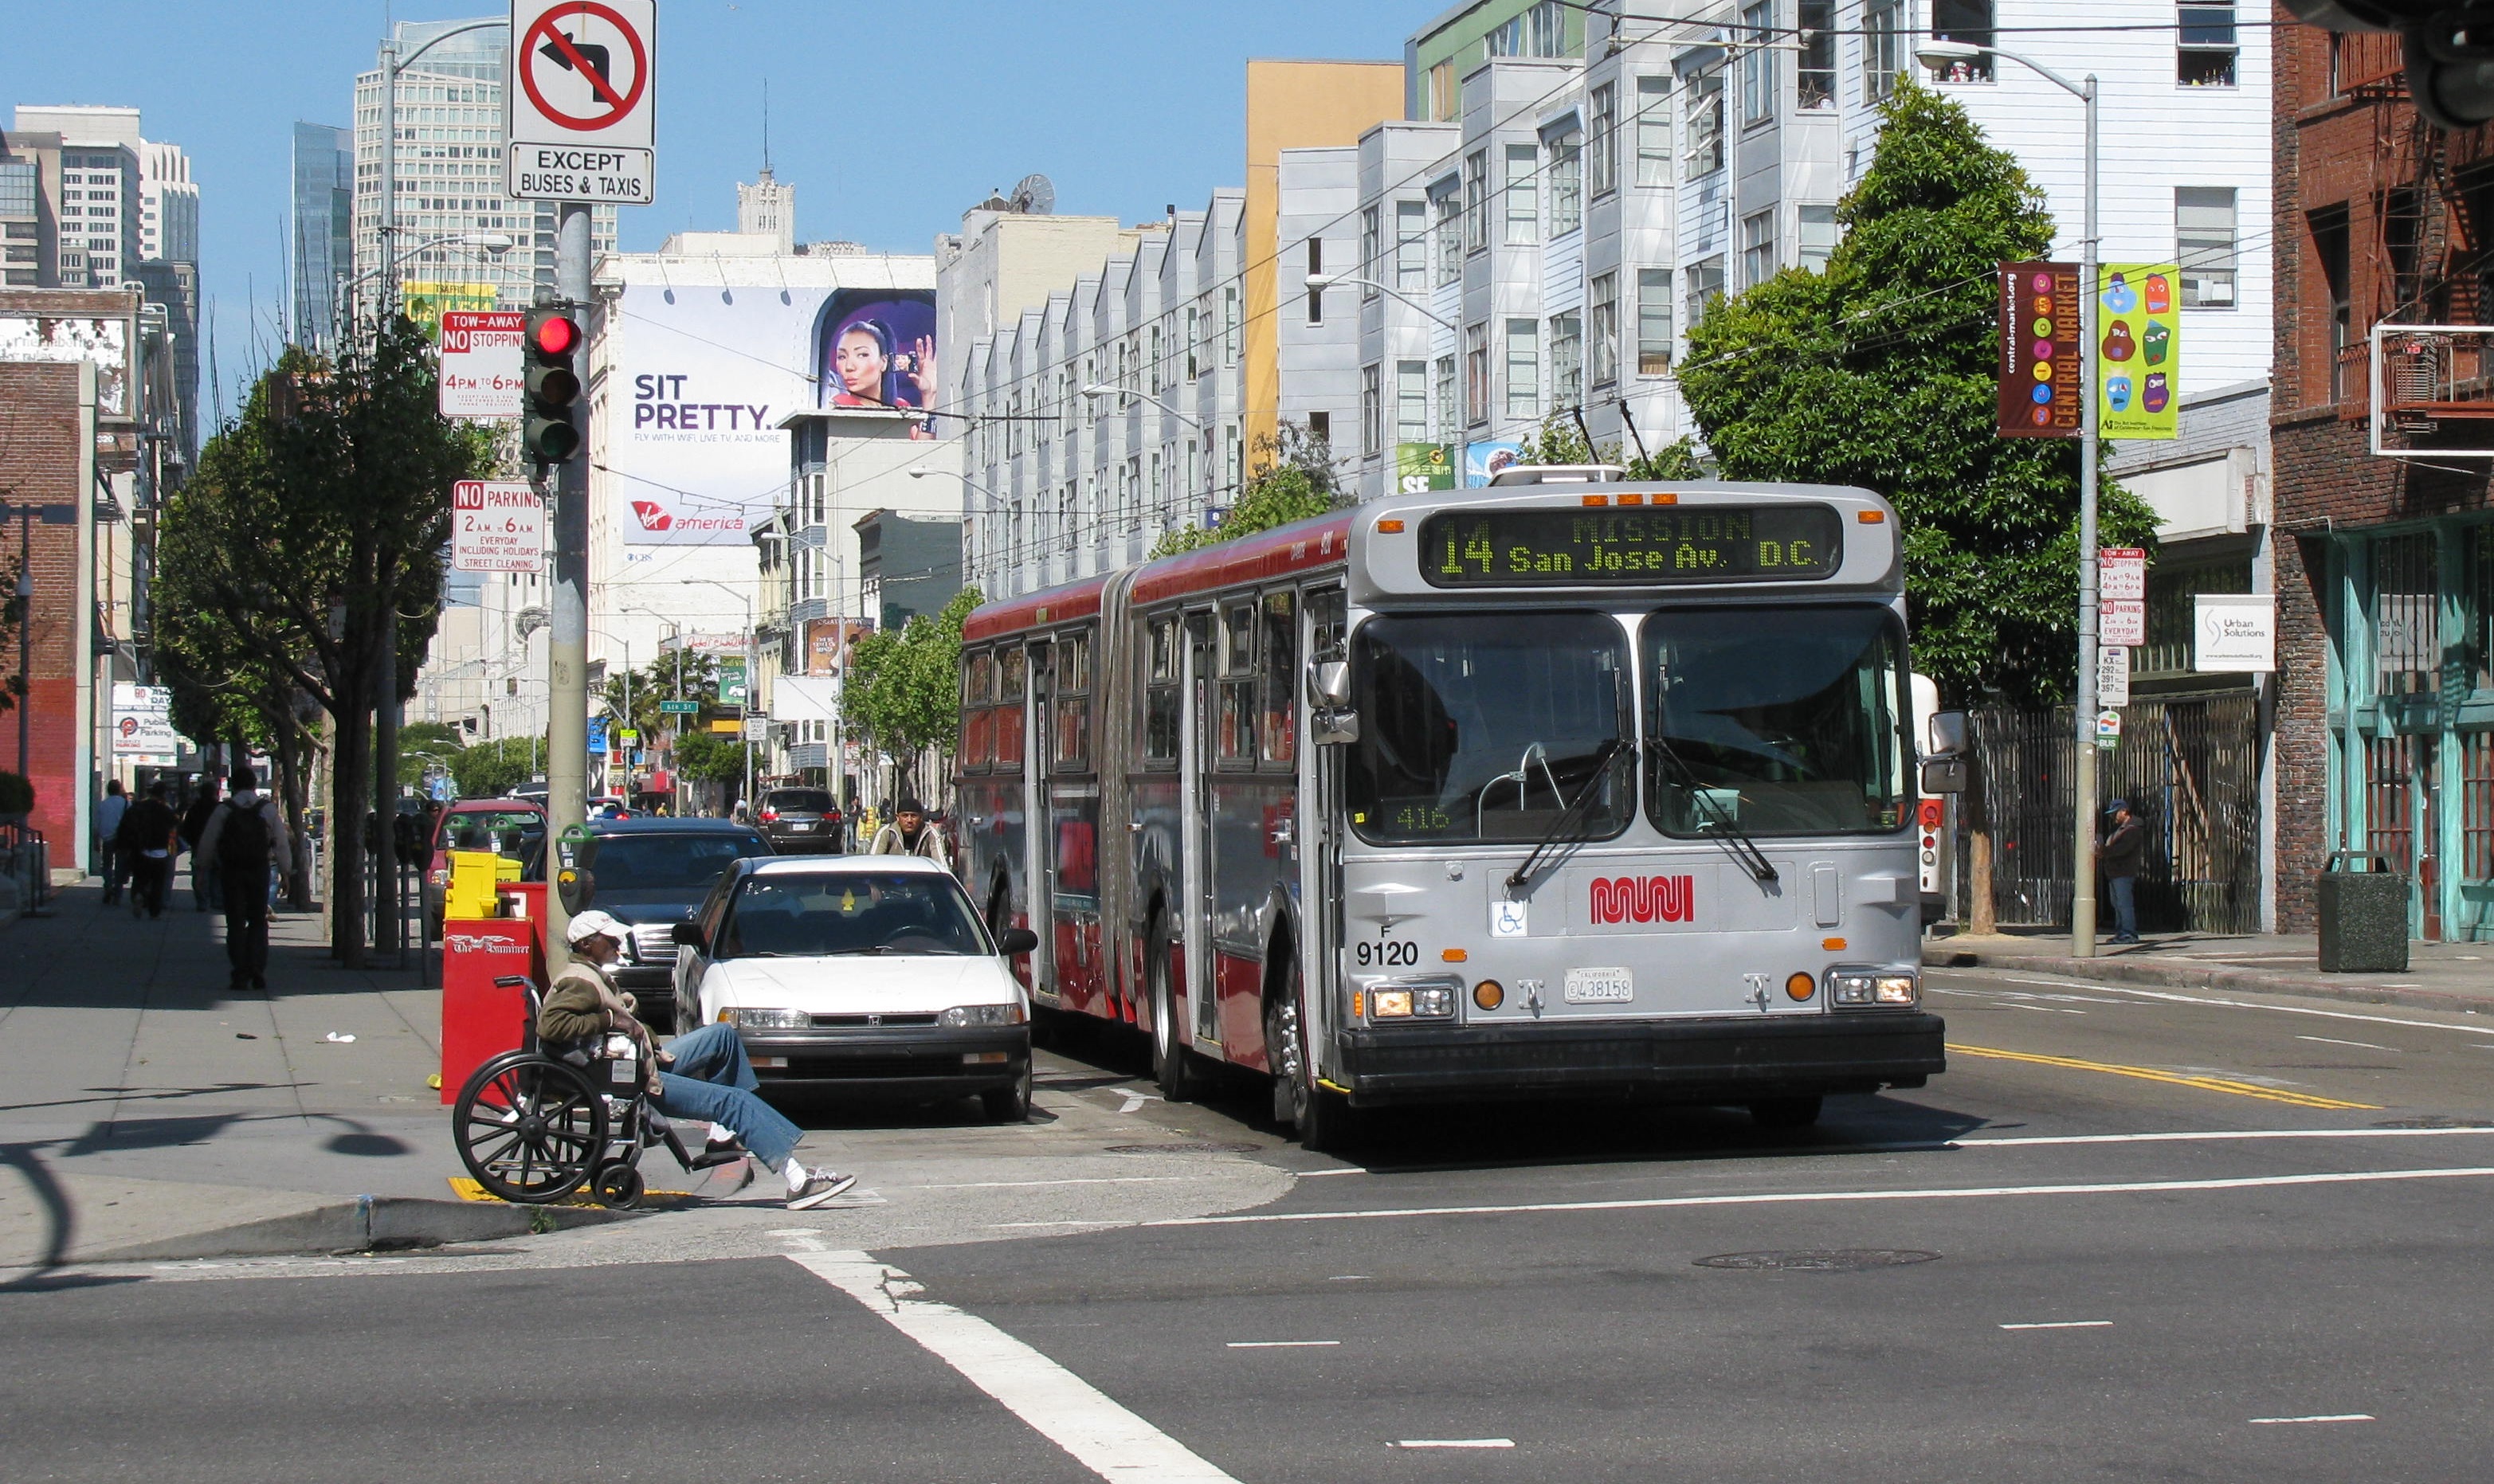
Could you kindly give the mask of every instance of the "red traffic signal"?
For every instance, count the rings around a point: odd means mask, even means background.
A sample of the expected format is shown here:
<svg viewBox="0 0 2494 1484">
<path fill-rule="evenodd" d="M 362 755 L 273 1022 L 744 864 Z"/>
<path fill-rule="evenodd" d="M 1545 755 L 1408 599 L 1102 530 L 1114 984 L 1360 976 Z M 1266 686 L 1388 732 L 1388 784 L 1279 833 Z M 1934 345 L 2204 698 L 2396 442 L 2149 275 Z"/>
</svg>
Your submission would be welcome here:
<svg viewBox="0 0 2494 1484">
<path fill-rule="evenodd" d="M 583 338 L 579 323 L 560 309 L 541 307 L 531 310 L 526 322 L 524 350 L 526 413 L 522 433 L 523 448 L 541 464 L 562 463 L 577 455 L 583 436 L 575 409 L 583 384 L 574 359 Z"/>
<path fill-rule="evenodd" d="M 532 323 L 530 330 L 532 348 L 539 354 L 549 356 L 567 356 L 576 348 L 580 341 L 580 330 L 574 321 L 561 315 L 548 315 Z"/>
</svg>

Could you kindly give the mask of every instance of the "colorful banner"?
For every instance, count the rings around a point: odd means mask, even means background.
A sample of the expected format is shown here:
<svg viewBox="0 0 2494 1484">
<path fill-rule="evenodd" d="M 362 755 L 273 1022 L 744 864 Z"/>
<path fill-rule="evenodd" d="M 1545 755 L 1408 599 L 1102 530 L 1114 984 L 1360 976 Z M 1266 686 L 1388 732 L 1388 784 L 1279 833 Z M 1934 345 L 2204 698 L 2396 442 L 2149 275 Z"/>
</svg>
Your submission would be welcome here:
<svg viewBox="0 0 2494 1484">
<path fill-rule="evenodd" d="M 1522 444 L 1511 441 L 1470 442 L 1464 445 L 1464 488 L 1487 487 L 1496 474 L 1518 462 Z"/>
<path fill-rule="evenodd" d="M 1455 467 L 1447 446 L 1441 443 L 1407 442 L 1397 444 L 1395 450 L 1396 471 L 1395 491 L 1403 495 L 1455 488 Z"/>
<path fill-rule="evenodd" d="M 1999 269 L 1999 348 L 1997 432 L 2003 438 L 2080 438 L 2083 424 L 2081 279 L 2078 265 L 2050 262 L 2003 262 Z"/>
<path fill-rule="evenodd" d="M 2170 440 L 2178 437 L 2180 328 L 2176 264 L 2108 264 L 2100 267 L 2098 336 L 2101 436 L 2112 440 Z"/>
<path fill-rule="evenodd" d="M 746 668 L 745 656 L 721 657 L 716 664 L 717 695 L 721 705 L 743 707 L 746 702 Z"/>
</svg>

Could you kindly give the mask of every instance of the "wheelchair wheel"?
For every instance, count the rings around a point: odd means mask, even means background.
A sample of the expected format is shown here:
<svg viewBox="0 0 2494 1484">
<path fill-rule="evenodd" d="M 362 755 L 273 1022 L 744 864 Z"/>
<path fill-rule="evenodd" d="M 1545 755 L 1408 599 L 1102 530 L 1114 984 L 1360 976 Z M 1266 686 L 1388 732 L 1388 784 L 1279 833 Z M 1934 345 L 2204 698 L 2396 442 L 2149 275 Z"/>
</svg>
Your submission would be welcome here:
<svg viewBox="0 0 2494 1484">
<path fill-rule="evenodd" d="M 570 1194 L 589 1178 L 607 1142 L 607 1113 L 600 1097 L 580 1071 L 532 1052 L 511 1052 L 488 1061 L 472 1075 L 454 1105 L 453 1128 L 463 1165 L 487 1192 L 510 1203 L 548 1203 Z"/>
<path fill-rule="evenodd" d="M 612 1162 L 600 1167 L 596 1174 L 593 1188 L 596 1200 L 610 1209 L 630 1209 L 638 1206 L 644 1194 L 645 1183 L 637 1168 L 620 1162 Z"/>
</svg>

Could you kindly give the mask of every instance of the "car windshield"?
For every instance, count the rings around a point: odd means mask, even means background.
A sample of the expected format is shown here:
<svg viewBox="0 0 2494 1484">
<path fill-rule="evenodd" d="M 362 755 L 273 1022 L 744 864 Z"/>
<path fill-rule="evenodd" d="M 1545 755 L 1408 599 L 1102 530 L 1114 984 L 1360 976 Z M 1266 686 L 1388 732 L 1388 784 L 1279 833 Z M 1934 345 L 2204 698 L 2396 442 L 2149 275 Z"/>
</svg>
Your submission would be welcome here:
<svg viewBox="0 0 2494 1484">
<path fill-rule="evenodd" d="M 1361 626 L 1353 645 L 1353 699 L 1361 734 L 1346 764 L 1352 824 L 1363 838 L 1382 843 L 1539 840 L 1589 787 L 1571 835 L 1603 839 L 1624 830 L 1633 807 L 1627 769 L 1604 766 L 1614 743 L 1627 742 L 1630 710 L 1625 639 L 1618 621 L 1603 614 L 1541 612 L 1380 617 Z"/>
<path fill-rule="evenodd" d="M 515 859 L 524 857 L 526 844 L 543 836 L 545 815 L 534 809 L 454 810 L 443 819 L 441 849 L 446 850 L 493 850 Z"/>
<path fill-rule="evenodd" d="M 1727 824 L 1755 836 L 1890 833 L 1904 824 L 1908 755 L 1901 718 L 1908 714 L 1902 633 L 1893 614 L 1874 607 L 1665 609 L 1646 620 L 1641 649 L 1648 694 L 1647 798 L 1656 828 L 1681 837 L 1723 833 Z"/>
<path fill-rule="evenodd" d="M 873 954 L 985 955 L 992 952 L 959 886 L 951 876 L 932 872 L 755 873 L 743 882 L 719 933 L 717 957 Z"/>
<path fill-rule="evenodd" d="M 693 897 L 707 893 L 727 866 L 739 859 L 769 854 L 761 839 L 747 833 L 723 832 L 715 833 L 685 833 L 593 836 L 581 853 L 581 863 L 593 873 L 599 893 L 681 889 Z"/>
<path fill-rule="evenodd" d="M 785 790 L 767 795 L 762 803 L 764 808 L 778 812 L 828 813 L 833 807 L 831 798 L 827 792 L 810 790 Z"/>
</svg>

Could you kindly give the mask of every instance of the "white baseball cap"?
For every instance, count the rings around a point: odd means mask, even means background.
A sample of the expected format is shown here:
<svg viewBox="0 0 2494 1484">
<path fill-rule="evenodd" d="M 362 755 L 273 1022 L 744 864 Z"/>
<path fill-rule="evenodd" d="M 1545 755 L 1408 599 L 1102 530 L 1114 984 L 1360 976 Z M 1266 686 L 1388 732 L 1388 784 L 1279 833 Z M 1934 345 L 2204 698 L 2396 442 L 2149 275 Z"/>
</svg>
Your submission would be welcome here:
<svg viewBox="0 0 2494 1484">
<path fill-rule="evenodd" d="M 568 923 L 566 937 L 567 944 L 578 946 L 593 937 L 603 936 L 611 939 L 620 945 L 628 939 L 628 931 L 621 922 L 604 912 L 593 909 L 573 916 Z"/>
</svg>

